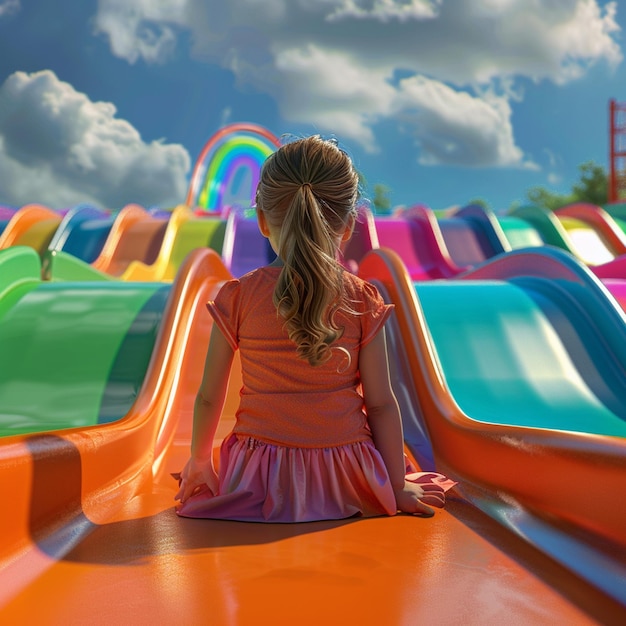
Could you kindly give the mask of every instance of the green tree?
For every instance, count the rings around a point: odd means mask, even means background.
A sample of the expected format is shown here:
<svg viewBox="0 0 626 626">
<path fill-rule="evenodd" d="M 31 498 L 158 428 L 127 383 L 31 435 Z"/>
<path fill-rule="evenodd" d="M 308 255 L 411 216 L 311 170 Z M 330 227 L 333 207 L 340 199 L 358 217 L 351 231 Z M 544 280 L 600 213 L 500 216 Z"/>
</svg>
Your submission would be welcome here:
<svg viewBox="0 0 626 626">
<path fill-rule="evenodd" d="M 392 207 L 391 200 L 389 196 L 391 189 L 387 186 L 381 183 L 373 184 L 373 196 L 370 200 L 373 212 L 377 214 L 387 214 L 391 213 Z M 369 197 L 368 189 L 369 185 L 366 177 L 361 171 L 357 170 L 357 173 L 359 181 L 359 187 L 364 197 Z"/>
<path fill-rule="evenodd" d="M 375 212 L 378 214 L 387 214 L 391 212 L 391 201 L 389 197 L 390 188 L 383 184 L 379 183 L 374 185 L 373 189 L 374 195 L 372 200 L 372 204 Z"/>
<path fill-rule="evenodd" d="M 565 195 L 556 193 L 544 187 L 537 186 L 532 188 L 527 191 L 526 195 L 531 204 L 546 208 L 550 210 L 555 210 L 567 204 L 574 202 L 575 200 L 572 194 Z"/>
<path fill-rule="evenodd" d="M 572 186 L 572 193 L 578 200 L 602 206 L 608 202 L 608 177 L 606 171 L 600 166 L 591 161 L 582 164 L 578 167 L 581 173 L 580 177 L 580 181 Z"/>
<path fill-rule="evenodd" d="M 477 205 L 482 206 L 485 210 L 490 210 L 490 205 L 488 201 L 482 198 L 478 197 L 478 198 L 473 199 L 468 202 L 467 205 Z"/>
<path fill-rule="evenodd" d="M 602 206 L 608 202 L 608 177 L 604 168 L 592 161 L 587 161 L 579 165 L 580 179 L 572 185 L 570 194 L 559 194 L 541 186 L 532 187 L 526 192 L 526 196 L 531 203 L 552 210 L 574 202 L 585 202 Z"/>
</svg>

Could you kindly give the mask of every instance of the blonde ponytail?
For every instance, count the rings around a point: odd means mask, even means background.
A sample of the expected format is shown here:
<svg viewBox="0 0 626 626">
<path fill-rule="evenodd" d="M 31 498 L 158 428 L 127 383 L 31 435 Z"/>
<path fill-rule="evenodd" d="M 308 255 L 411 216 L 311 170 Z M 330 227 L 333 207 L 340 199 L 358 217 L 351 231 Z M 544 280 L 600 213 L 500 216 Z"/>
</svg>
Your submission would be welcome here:
<svg viewBox="0 0 626 626">
<path fill-rule="evenodd" d="M 284 264 L 275 288 L 273 300 L 299 355 L 313 366 L 326 362 L 331 356 L 331 346 L 344 332 L 335 322 L 335 313 L 341 308 L 346 308 L 343 298 L 343 268 L 336 259 L 338 241 L 347 224 L 349 217 L 354 214 L 358 188 L 358 178 L 349 157 L 333 143 L 315 136 L 285 145 L 267 159 L 262 170 L 257 196 L 257 208 L 264 211 L 269 223 L 280 229 L 277 251 Z"/>
</svg>

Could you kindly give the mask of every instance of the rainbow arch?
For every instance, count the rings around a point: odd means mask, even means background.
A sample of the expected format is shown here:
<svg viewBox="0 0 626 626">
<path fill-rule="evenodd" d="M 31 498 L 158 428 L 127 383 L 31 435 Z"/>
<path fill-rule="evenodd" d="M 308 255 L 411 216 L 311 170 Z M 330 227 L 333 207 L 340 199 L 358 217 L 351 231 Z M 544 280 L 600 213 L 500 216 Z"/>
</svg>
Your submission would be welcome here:
<svg viewBox="0 0 626 626">
<path fill-rule="evenodd" d="M 237 123 L 226 126 L 213 135 L 205 145 L 195 165 L 186 200 L 187 206 L 219 214 L 236 199 L 238 204 L 250 206 L 253 202 L 261 167 L 266 158 L 280 146 L 280 140 L 268 130 L 259 125 L 246 123 Z"/>
</svg>

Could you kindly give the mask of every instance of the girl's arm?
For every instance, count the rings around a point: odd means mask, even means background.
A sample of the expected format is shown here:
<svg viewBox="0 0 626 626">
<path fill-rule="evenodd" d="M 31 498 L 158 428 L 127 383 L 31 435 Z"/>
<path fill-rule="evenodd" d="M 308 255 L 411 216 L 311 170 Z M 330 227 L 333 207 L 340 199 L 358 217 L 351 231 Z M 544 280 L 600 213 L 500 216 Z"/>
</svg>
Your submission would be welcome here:
<svg viewBox="0 0 626 626">
<path fill-rule="evenodd" d="M 380 453 L 386 466 L 399 510 L 406 512 L 431 515 L 435 513 L 431 508 L 418 500 L 425 495 L 421 487 L 405 480 L 406 467 L 405 462 L 403 433 L 399 406 L 391 385 L 388 362 L 385 331 L 383 327 L 370 342 L 361 349 L 359 357 L 359 367 L 368 421 L 376 448 Z"/>
<path fill-rule="evenodd" d="M 203 490 L 207 486 L 215 494 L 218 484 L 213 462 L 213 448 L 214 438 L 224 405 L 234 353 L 233 349 L 217 325 L 213 324 L 200 387 L 194 405 L 193 427 L 191 449 L 191 457 L 181 473 L 180 489 L 175 497 L 183 503 L 193 494 Z"/>
</svg>

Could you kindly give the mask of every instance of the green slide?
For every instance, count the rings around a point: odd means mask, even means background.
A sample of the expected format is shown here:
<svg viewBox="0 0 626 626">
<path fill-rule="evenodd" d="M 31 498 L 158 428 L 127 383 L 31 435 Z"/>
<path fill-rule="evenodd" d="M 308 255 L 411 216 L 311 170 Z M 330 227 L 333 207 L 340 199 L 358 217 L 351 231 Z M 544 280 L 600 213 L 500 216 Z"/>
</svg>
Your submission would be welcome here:
<svg viewBox="0 0 626 626">
<path fill-rule="evenodd" d="M 534 246 L 543 246 L 544 242 L 536 227 L 529 222 L 521 218 L 505 215 L 507 216 L 498 216 L 499 223 L 512 249 L 524 248 Z"/>
<path fill-rule="evenodd" d="M 14 247 L 0 252 L 0 435 L 4 436 L 93 425 L 113 421 L 122 417 L 128 412 L 144 379 L 170 288 L 163 283 L 127 283 L 114 281 L 74 282 L 41 282 L 39 260 L 35 252 L 25 247 Z"/>
</svg>

